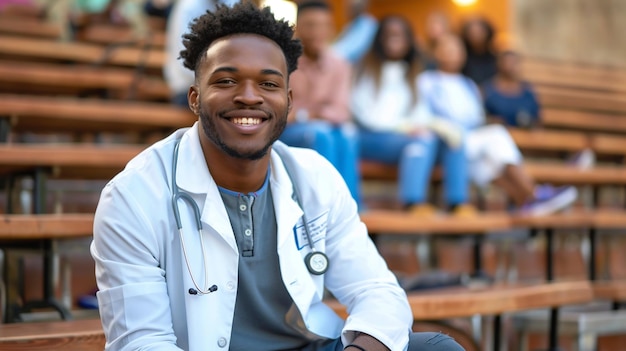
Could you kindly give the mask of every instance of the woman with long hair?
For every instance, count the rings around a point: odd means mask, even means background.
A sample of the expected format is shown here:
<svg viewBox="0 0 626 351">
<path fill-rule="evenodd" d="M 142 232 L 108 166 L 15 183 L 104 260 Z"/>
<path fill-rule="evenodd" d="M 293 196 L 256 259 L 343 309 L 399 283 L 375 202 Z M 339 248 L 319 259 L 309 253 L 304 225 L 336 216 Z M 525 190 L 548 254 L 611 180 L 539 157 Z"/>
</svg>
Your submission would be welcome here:
<svg viewBox="0 0 626 351">
<path fill-rule="evenodd" d="M 431 173 L 435 162 L 440 158 L 444 171 L 444 186 L 446 203 L 459 215 L 474 213 L 474 209 L 466 204 L 468 199 L 468 176 L 462 139 L 455 136 L 441 137 L 430 129 L 425 123 L 432 120 L 427 104 L 422 103 L 417 86 L 417 78 L 422 69 L 420 57 L 412 29 L 407 20 L 400 16 L 394 15 L 382 19 L 371 48 L 358 68 L 351 101 L 351 107 L 356 121 L 360 128 L 360 155 L 362 159 L 399 165 L 399 199 L 413 214 L 426 215 L 434 214 L 435 209 L 427 203 L 427 191 Z"/>
</svg>

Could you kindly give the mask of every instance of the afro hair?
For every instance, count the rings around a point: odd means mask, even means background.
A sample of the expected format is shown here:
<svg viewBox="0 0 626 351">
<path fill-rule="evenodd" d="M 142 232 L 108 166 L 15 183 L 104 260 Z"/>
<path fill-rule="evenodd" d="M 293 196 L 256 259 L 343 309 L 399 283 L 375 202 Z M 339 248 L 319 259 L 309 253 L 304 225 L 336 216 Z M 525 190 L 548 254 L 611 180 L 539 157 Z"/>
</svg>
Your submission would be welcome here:
<svg viewBox="0 0 626 351">
<path fill-rule="evenodd" d="M 214 12 L 208 11 L 203 15 L 195 19 L 190 25 L 191 32 L 183 35 L 183 44 L 185 48 L 180 53 L 184 66 L 189 69 L 195 71 L 207 49 L 214 41 L 230 35 L 246 33 L 261 35 L 275 42 L 282 50 L 286 59 L 288 73 L 292 73 L 297 67 L 297 61 L 302 52 L 302 46 L 299 40 L 293 38 L 294 30 L 285 20 L 276 20 L 273 14 L 268 7 L 260 9 L 246 0 L 231 7 L 218 4 Z"/>
</svg>

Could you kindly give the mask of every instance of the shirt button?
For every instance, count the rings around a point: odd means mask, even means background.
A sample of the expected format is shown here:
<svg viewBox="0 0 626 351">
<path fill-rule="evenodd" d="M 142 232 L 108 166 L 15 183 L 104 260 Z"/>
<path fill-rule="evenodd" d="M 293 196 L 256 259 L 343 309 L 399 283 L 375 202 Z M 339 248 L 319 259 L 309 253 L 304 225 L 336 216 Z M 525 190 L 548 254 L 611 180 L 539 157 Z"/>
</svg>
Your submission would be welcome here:
<svg viewBox="0 0 626 351">
<path fill-rule="evenodd" d="M 225 347 L 227 343 L 227 339 L 223 337 L 220 337 L 217 342 L 217 343 L 220 348 L 224 348 Z"/>
<path fill-rule="evenodd" d="M 246 211 L 247 207 L 245 204 L 241 204 L 239 207 L 240 211 Z"/>
<path fill-rule="evenodd" d="M 250 229 L 246 229 L 244 232 L 244 233 L 246 236 L 250 236 L 252 234 L 252 230 Z"/>
<path fill-rule="evenodd" d="M 232 291 L 233 290 L 235 289 L 235 285 L 234 282 L 230 281 L 228 282 L 227 283 L 227 289 Z"/>
</svg>

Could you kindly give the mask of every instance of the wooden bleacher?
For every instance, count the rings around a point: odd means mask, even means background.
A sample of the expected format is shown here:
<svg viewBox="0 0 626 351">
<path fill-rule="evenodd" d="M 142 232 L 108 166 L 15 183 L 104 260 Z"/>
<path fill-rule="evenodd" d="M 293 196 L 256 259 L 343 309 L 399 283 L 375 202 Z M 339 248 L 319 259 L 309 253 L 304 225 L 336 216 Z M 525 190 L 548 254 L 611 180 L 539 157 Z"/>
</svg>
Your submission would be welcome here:
<svg viewBox="0 0 626 351">
<path fill-rule="evenodd" d="M 13 58 L 27 58 L 55 62 L 59 61 L 96 64 L 103 64 L 134 67 L 142 64 L 147 68 L 160 70 L 163 66 L 166 55 L 162 49 L 148 49 L 146 53 L 142 48 L 123 46 L 109 48 L 96 44 L 69 42 L 61 42 L 53 40 L 5 35 L 0 35 L 0 59 Z"/>
<path fill-rule="evenodd" d="M 0 60 L 0 91 L 15 93 L 62 95 L 70 95 L 77 96 L 81 94 L 102 90 L 113 94 L 107 94 L 107 98 L 118 96 L 124 98 L 128 97 L 132 89 L 136 89 L 135 99 L 158 100 L 168 100 L 170 96 L 169 90 L 164 80 L 158 77 L 140 74 L 132 68 L 105 67 L 89 65 L 48 63 L 37 63 L 12 60 Z"/>
<path fill-rule="evenodd" d="M 96 24 L 87 27 L 78 34 L 78 40 L 83 42 L 106 45 L 115 44 L 136 43 L 136 46 L 149 45 L 155 48 L 165 48 L 165 32 L 156 31 L 149 33 L 145 41 L 137 38 L 133 33 L 131 28 L 111 25 L 100 24 Z"/>
<path fill-rule="evenodd" d="M 39 132 L 43 131 L 56 132 L 95 131 L 172 131 L 176 129 L 192 125 L 197 118 L 187 109 L 161 103 L 153 103 L 133 101 L 115 101 L 96 99 L 79 99 L 73 98 L 4 94 L 0 94 L 0 117 L 8 118 L 12 132 Z"/>
<path fill-rule="evenodd" d="M 83 32 L 85 43 L 60 43 L 49 39 L 55 37 L 34 32 L 21 37 L 15 32 L 3 31 L 0 24 L 0 84 L 28 84 L 40 88 L 39 94 L 67 95 L 62 97 L 36 96 L 27 90 L 21 92 L 29 95 L 0 94 L 0 116 L 8 116 L 13 132 L 114 131 L 142 131 L 171 129 L 190 125 L 196 117 L 187 112 L 161 104 L 133 101 L 78 99 L 74 95 L 85 89 L 105 89 L 121 93 L 133 80 L 135 70 L 119 66 L 135 67 L 144 54 L 139 47 L 132 45 L 116 48 L 108 59 L 103 59 L 107 44 L 118 42 L 130 43 L 129 37 L 111 28 L 88 28 Z M 523 150 L 574 153 L 589 147 L 598 153 L 624 156 L 622 133 L 626 133 L 624 100 L 615 94 L 624 87 L 617 78 L 598 75 L 608 82 L 601 85 L 592 73 L 585 71 L 585 79 L 576 79 L 576 70 L 550 76 L 550 67 L 536 64 L 538 93 L 547 106 L 544 116 L 545 128 L 541 130 L 511 130 L 512 136 Z M 411 294 L 409 300 L 416 320 L 492 315 L 537 308 L 545 308 L 589 302 L 593 299 L 623 299 L 624 284 L 610 281 L 591 284 L 587 282 L 561 282 L 529 286 L 485 287 L 477 289 L 464 288 Z M 144 146 L 44 145 L 7 145 L 0 147 L 0 174 L 43 167 L 51 177 L 85 179 L 107 179 L 121 169 L 127 161 L 142 150 Z M 393 211 L 373 209 L 362 214 L 362 219 L 374 235 L 392 234 L 407 237 L 419 235 L 477 235 L 518 226 L 527 227 L 532 225 L 502 213 L 487 213 L 476 218 L 460 219 L 444 216 L 423 220 Z M 0 326 L 0 349 L 7 350 L 101 349 L 104 341 L 99 321 L 82 321 L 75 323 L 41 323 L 38 328 L 15 325 Z M 618 184 L 626 186 L 626 171 L 623 166 L 600 165 L 586 171 L 574 170 L 559 162 L 528 163 L 528 171 L 539 180 L 565 184 L 590 185 Z M 7 234 L 17 236 L 36 227 L 51 233 L 86 229 L 93 217 L 65 214 L 44 225 L 46 218 L 39 215 L 12 219 Z M 138 86 L 139 97 L 167 100 L 167 91 L 162 79 L 152 77 L 142 77 Z M 626 227 L 618 218 L 598 215 L 587 218 L 578 217 L 571 220 L 568 226 L 596 225 L 600 228 Z M 365 178 L 395 180 L 396 168 L 364 163 L 362 168 Z M 162 48 L 154 44 L 145 67 L 159 72 L 163 63 Z M 338 311 L 346 311 L 334 302 L 328 302 Z M 86 66 L 98 62 L 98 67 Z M 586 90 L 593 90 L 590 96 Z"/>
<path fill-rule="evenodd" d="M 0 349 L 8 351 L 100 351 L 104 349 L 105 340 L 101 324 L 99 319 L 92 319 L 90 320 L 80 320 L 57 322 L 23 323 L 18 324 L 0 325 Z"/>
<path fill-rule="evenodd" d="M 45 169 L 49 171 L 49 175 L 54 178 L 73 179 L 109 179 L 124 168 L 127 162 L 143 150 L 145 146 L 137 145 L 110 145 L 74 144 L 58 145 L 36 144 L 14 144 L 0 145 L 0 175 L 30 172 L 36 169 Z"/>
<path fill-rule="evenodd" d="M 54 39 L 58 39 L 62 32 L 58 26 L 45 22 L 35 17 L 31 18 L 22 16 L 17 16 L 13 17 L 9 16 L 3 16 L 0 19 L 0 34 L 16 35 L 39 38 Z"/>
</svg>

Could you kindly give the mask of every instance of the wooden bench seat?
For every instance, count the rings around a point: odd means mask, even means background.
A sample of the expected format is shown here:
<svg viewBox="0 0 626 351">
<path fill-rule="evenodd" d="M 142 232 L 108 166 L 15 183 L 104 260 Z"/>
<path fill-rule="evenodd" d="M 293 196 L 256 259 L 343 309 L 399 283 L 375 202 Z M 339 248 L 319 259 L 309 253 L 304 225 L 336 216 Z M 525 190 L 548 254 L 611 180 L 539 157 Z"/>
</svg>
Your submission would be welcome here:
<svg viewBox="0 0 626 351">
<path fill-rule="evenodd" d="M 86 145 L 76 144 L 60 145 L 38 144 L 10 144 L 8 145 L 0 145 L 0 175 L 12 174 L 22 172 L 31 172 L 38 168 L 47 170 L 49 175 L 54 178 L 75 179 L 109 179 L 122 170 L 129 161 L 146 147 L 137 145 Z"/>
<path fill-rule="evenodd" d="M 577 210 L 572 212 L 558 213 L 541 216 L 535 216 L 517 215 L 511 217 L 511 222 L 513 226 L 524 228 L 540 228 L 563 229 L 572 229 L 589 228 L 593 226 L 595 213 L 592 211 L 587 211 Z"/>
<path fill-rule="evenodd" d="M 129 66 L 133 67 L 143 63 L 144 67 L 161 70 L 165 61 L 165 52 L 160 49 L 150 49 L 146 55 L 141 48 L 131 47 L 119 47 L 115 49 L 107 55 L 107 48 L 100 45 L 95 44 L 68 42 L 62 42 L 51 40 L 4 35 L 0 35 L 0 59 L 4 55 L 11 57 L 17 57 L 52 61 L 56 60 L 77 62 L 82 63 L 99 63 L 109 65 Z"/>
<path fill-rule="evenodd" d="M 455 288 L 409 294 L 408 299 L 415 320 L 437 320 L 472 316 L 477 314 L 490 315 L 588 302 L 592 297 L 592 287 L 586 282 L 561 282 L 529 286 L 503 286 L 475 288 Z M 79 320 L 64 322 L 53 322 L 0 325 L 0 345 L 3 350 L 81 350 L 86 351 L 102 349 L 104 342 L 104 337 L 100 321 L 94 320 Z M 327 304 L 343 317 L 347 317 L 346 308 L 334 300 L 326 300 Z"/>
<path fill-rule="evenodd" d="M 114 131 L 169 131 L 183 127 L 191 126 L 197 118 L 187 109 L 163 103 L 100 100 L 92 99 L 60 98 L 40 96 L 0 94 L 0 117 L 10 117 L 11 129 L 16 132 L 27 132 Z"/>
<path fill-rule="evenodd" d="M 91 236 L 93 231 L 93 214 L 51 214 L 29 215 L 21 215 L 5 214 L 0 217 L 0 241 L 11 240 L 30 240 L 53 239 L 61 239 Z"/>
<path fill-rule="evenodd" d="M 442 234 L 446 235 L 467 234 L 482 234 L 500 230 L 505 230 L 510 228 L 511 224 L 509 216 L 504 213 L 489 213 L 468 217 L 454 217 L 450 215 L 445 215 L 435 216 L 431 218 L 424 218 L 413 216 L 405 212 L 386 210 L 370 210 L 361 214 L 361 219 L 366 225 L 370 234 L 406 234 L 411 235 L 423 233 L 426 234 Z"/>
<path fill-rule="evenodd" d="M 542 163 L 526 162 L 523 167 L 536 181 L 556 184 L 587 185 L 622 185 L 626 184 L 626 168 L 622 167 L 604 166 L 596 166 L 591 169 L 577 169 L 566 165 L 560 164 Z"/>
<path fill-rule="evenodd" d="M 538 182 L 544 182 L 558 184 L 587 185 L 622 185 L 626 184 L 626 168 L 622 167 L 600 166 L 585 170 L 577 169 L 561 163 L 531 162 L 524 162 L 524 169 Z M 397 166 L 379 163 L 371 161 L 361 161 L 360 168 L 363 179 L 368 180 L 378 180 L 395 181 L 397 178 Z M 440 172 L 434 172 L 433 179 L 440 179 Z"/>
<path fill-rule="evenodd" d="M 626 114 L 626 96 L 623 94 L 614 94 L 596 91 L 582 91 L 564 88 L 544 87 L 537 87 L 536 89 L 540 103 L 545 107 L 555 107 L 580 110 L 597 111 L 605 113 L 614 113 Z"/>
<path fill-rule="evenodd" d="M 605 67 L 597 65 L 584 65 L 559 61 L 528 59 L 522 60 L 522 72 L 525 79 L 536 85 L 543 85 L 559 87 L 566 87 L 574 89 L 584 89 L 609 92 L 626 92 L 626 71 L 622 69 L 617 69 L 613 67 Z"/>
<path fill-rule="evenodd" d="M 23 91 L 29 93 L 33 91 L 55 94 L 61 91 L 77 94 L 83 91 L 91 89 L 106 89 L 127 94 L 134 83 L 135 89 L 139 98 L 169 100 L 170 96 L 169 88 L 163 79 L 153 76 L 142 75 L 137 78 L 135 69 L 115 68 L 76 64 L 71 65 L 48 63 L 40 63 L 0 60 L 0 87 L 9 92 Z"/>
<path fill-rule="evenodd" d="M 591 135 L 591 147 L 597 154 L 610 155 L 626 156 L 626 135 L 617 136 L 602 134 Z"/>
<path fill-rule="evenodd" d="M 137 46 L 149 45 L 156 48 L 165 48 L 165 32 L 161 31 L 155 31 L 148 33 L 147 40 L 142 40 L 141 38 L 137 38 L 130 27 L 118 26 L 103 24 L 91 24 L 79 32 L 78 40 L 90 43 L 107 45 L 114 44 L 133 44 Z"/>
<path fill-rule="evenodd" d="M 546 108 L 542 114 L 542 122 L 546 127 L 555 128 L 561 128 L 588 131 L 595 131 L 619 133 L 626 133 L 626 113 L 621 115 L 607 114 L 602 113 L 576 110 L 569 108 L 558 109 L 554 108 Z"/>
<path fill-rule="evenodd" d="M 508 131 L 518 147 L 523 150 L 544 151 L 564 151 L 575 152 L 583 150 L 589 146 L 590 142 L 588 137 L 585 133 L 568 131 L 540 129 L 529 130 L 513 128 L 509 128 Z"/>
<path fill-rule="evenodd" d="M 519 285 L 487 286 L 476 288 L 450 288 L 419 292 L 413 292 L 408 294 L 409 303 L 413 313 L 414 320 L 436 320 L 465 317 L 470 317 L 474 315 L 493 315 L 511 312 L 576 304 L 590 302 L 594 296 L 591 285 L 585 281 L 576 282 L 558 282 L 525 286 Z M 336 301 L 329 301 L 328 304 L 343 317 L 348 316 L 345 308 Z"/>
<path fill-rule="evenodd" d="M 626 280 L 611 280 L 609 281 L 600 281 L 594 282 L 593 287 L 593 293 L 595 299 L 600 299 L 614 301 L 626 301 Z"/>
<path fill-rule="evenodd" d="M 7 351 L 56 351 L 102 351 L 104 348 L 105 340 L 100 319 L 88 319 L 82 320 L 29 323 L 0 324 L 0 349 Z"/>
<path fill-rule="evenodd" d="M 21 36 L 42 38 L 51 39 L 58 39 L 61 35 L 61 30 L 60 26 L 52 24 L 38 18 L 22 16 L 3 16 L 0 20 L 0 34 L 18 35 Z"/>
</svg>

